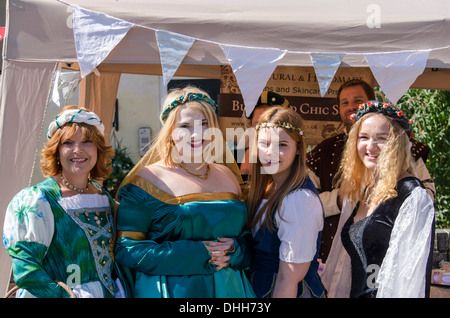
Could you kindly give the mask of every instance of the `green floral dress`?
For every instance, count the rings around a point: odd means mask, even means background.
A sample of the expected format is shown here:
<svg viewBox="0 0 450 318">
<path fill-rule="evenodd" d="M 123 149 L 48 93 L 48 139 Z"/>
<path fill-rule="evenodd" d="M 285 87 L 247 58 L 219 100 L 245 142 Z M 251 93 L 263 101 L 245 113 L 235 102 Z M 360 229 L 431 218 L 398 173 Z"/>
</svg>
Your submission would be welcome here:
<svg viewBox="0 0 450 318">
<path fill-rule="evenodd" d="M 113 258 L 110 250 L 114 233 L 112 207 L 113 202 L 107 194 L 81 194 L 67 198 L 62 198 L 59 186 L 52 177 L 35 186 L 23 189 L 13 198 L 7 209 L 4 226 L 3 243 L 12 259 L 14 279 L 17 285 L 23 289 L 17 297 L 69 297 L 68 293 L 54 281 L 59 281 L 67 284 L 78 297 L 94 297 L 103 298 L 114 297 L 117 290 L 117 286 L 113 276 Z"/>
</svg>

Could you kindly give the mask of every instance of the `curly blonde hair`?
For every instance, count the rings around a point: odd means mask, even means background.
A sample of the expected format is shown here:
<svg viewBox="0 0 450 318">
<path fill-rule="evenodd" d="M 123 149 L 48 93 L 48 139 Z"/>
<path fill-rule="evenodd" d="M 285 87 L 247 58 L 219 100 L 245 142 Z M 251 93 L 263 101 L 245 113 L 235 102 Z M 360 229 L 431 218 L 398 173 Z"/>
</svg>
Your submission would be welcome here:
<svg viewBox="0 0 450 318">
<path fill-rule="evenodd" d="M 349 133 L 347 142 L 342 157 L 341 164 L 335 179 L 335 187 L 338 187 L 340 196 L 347 197 L 350 202 L 355 203 L 363 199 L 365 188 L 371 184 L 373 188 L 367 200 L 373 208 L 380 203 L 397 196 L 395 188 L 400 176 L 408 172 L 412 175 L 415 175 L 411 162 L 410 142 L 404 128 L 393 118 L 377 113 L 371 113 L 366 115 L 354 123 Z M 375 116 L 381 116 L 389 122 L 389 135 L 386 143 L 377 160 L 377 164 L 374 172 L 367 169 L 359 157 L 357 149 L 358 137 L 362 124 L 368 119 Z"/>
<path fill-rule="evenodd" d="M 60 174 L 62 168 L 59 162 L 59 147 L 63 139 L 73 137 L 80 129 L 82 133 L 82 138 L 93 142 L 97 148 L 97 161 L 90 173 L 90 178 L 96 180 L 104 180 L 108 178 L 112 171 L 111 161 L 115 154 L 111 145 L 107 144 L 103 136 L 96 127 L 85 123 L 67 123 L 57 130 L 41 151 L 40 167 L 44 177 L 52 177 Z M 78 107 L 74 105 L 69 105 L 64 107 L 60 114 L 69 109 L 82 109 L 88 111 L 84 108 Z"/>
</svg>

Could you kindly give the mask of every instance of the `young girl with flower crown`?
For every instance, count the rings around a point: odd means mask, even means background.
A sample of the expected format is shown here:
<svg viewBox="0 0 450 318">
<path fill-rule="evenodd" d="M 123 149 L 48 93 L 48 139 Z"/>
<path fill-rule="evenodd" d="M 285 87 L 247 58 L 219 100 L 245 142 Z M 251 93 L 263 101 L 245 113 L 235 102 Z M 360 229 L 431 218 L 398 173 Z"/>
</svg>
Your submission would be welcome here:
<svg viewBox="0 0 450 318">
<path fill-rule="evenodd" d="M 323 222 L 323 209 L 316 190 L 306 173 L 305 158 L 305 144 L 302 129 L 302 119 L 292 108 L 274 106 L 263 113 L 258 122 L 255 146 L 251 155 L 256 156 L 256 163 L 252 166 L 249 195 L 247 200 L 248 222 L 253 234 L 254 244 L 252 268 L 252 285 L 257 297 L 324 297 L 325 291 L 317 273 L 318 265 L 317 259 Z"/>
</svg>

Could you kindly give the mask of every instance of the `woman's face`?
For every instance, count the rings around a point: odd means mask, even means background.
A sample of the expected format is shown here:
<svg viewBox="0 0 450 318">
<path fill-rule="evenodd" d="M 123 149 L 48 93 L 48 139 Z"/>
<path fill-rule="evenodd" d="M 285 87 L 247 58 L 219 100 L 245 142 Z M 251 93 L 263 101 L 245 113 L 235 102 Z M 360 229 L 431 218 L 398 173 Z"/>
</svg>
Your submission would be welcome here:
<svg viewBox="0 0 450 318">
<path fill-rule="evenodd" d="M 297 147 L 297 142 L 289 136 L 289 134 L 282 128 L 265 128 L 258 131 L 258 155 L 263 169 L 262 173 L 270 174 L 276 183 L 282 183 L 287 177 L 291 169 L 293 163 L 298 152 Z"/>
<path fill-rule="evenodd" d="M 177 113 L 172 134 L 172 138 L 175 144 L 175 148 L 182 161 L 186 163 L 192 162 L 199 163 L 203 162 L 203 151 L 209 142 L 210 141 L 205 139 L 205 132 L 208 128 L 208 122 L 206 116 L 201 111 L 193 109 L 189 107 L 182 107 L 178 113 Z"/>
<path fill-rule="evenodd" d="M 77 133 L 73 136 L 69 138 L 64 136 L 62 137 L 58 152 L 59 152 L 59 158 L 62 168 L 63 173 L 66 177 L 69 175 L 75 175 L 79 176 L 84 175 L 87 177 L 97 161 L 97 147 L 91 140 L 83 140 L 81 129 L 78 129 Z"/>
<path fill-rule="evenodd" d="M 366 119 L 362 122 L 358 136 L 357 145 L 358 156 L 364 164 L 368 170 L 374 170 L 376 166 L 379 155 L 386 145 L 389 136 L 390 128 L 390 123 L 384 116 L 376 115 Z"/>
</svg>

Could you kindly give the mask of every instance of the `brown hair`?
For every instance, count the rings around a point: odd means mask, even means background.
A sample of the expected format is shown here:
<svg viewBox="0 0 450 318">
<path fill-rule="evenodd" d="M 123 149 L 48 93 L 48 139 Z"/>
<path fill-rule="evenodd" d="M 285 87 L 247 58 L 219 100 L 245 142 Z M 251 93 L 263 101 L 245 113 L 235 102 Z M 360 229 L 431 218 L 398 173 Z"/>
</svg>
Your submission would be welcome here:
<svg viewBox="0 0 450 318">
<path fill-rule="evenodd" d="M 261 163 L 259 159 L 252 165 L 252 169 L 250 177 L 250 188 L 247 202 L 248 218 L 247 217 L 249 227 L 253 228 L 260 223 L 268 229 L 273 230 L 273 225 L 272 212 L 278 206 L 278 212 L 281 204 L 279 204 L 287 194 L 304 181 L 306 176 L 306 146 L 303 137 L 299 134 L 298 130 L 283 128 L 292 139 L 297 142 L 297 149 L 298 153 L 292 163 L 291 170 L 287 179 L 268 199 L 267 203 L 258 211 L 267 188 L 272 181 L 272 177 L 267 174 L 261 174 Z M 264 112 L 259 119 L 258 124 L 265 123 L 270 123 L 275 124 L 279 122 L 291 124 L 295 128 L 303 128 L 303 122 L 299 114 L 289 107 L 273 106 Z M 258 132 L 255 136 L 254 146 L 251 150 L 253 156 L 257 156 L 257 144 Z"/>
<path fill-rule="evenodd" d="M 362 80 L 356 79 L 354 79 L 344 83 L 339 89 L 337 95 L 337 104 L 340 105 L 340 95 L 343 89 L 350 87 L 359 86 L 361 86 L 364 90 L 368 98 L 368 100 L 376 100 L 375 95 L 374 89 L 366 82 Z"/>
<path fill-rule="evenodd" d="M 59 147 L 63 138 L 69 138 L 75 135 L 80 129 L 82 133 L 82 138 L 93 142 L 97 148 L 97 161 L 90 173 L 90 178 L 96 180 L 103 180 L 108 178 L 112 171 L 111 161 L 114 156 L 114 152 L 111 145 L 107 144 L 103 136 L 96 127 L 85 123 L 67 123 L 57 130 L 41 151 L 41 156 L 40 167 L 44 177 L 54 176 L 60 173 L 62 168 L 59 162 Z M 88 111 L 84 108 L 78 107 L 74 105 L 69 105 L 64 107 L 60 114 L 69 109 L 82 109 Z"/>
</svg>

